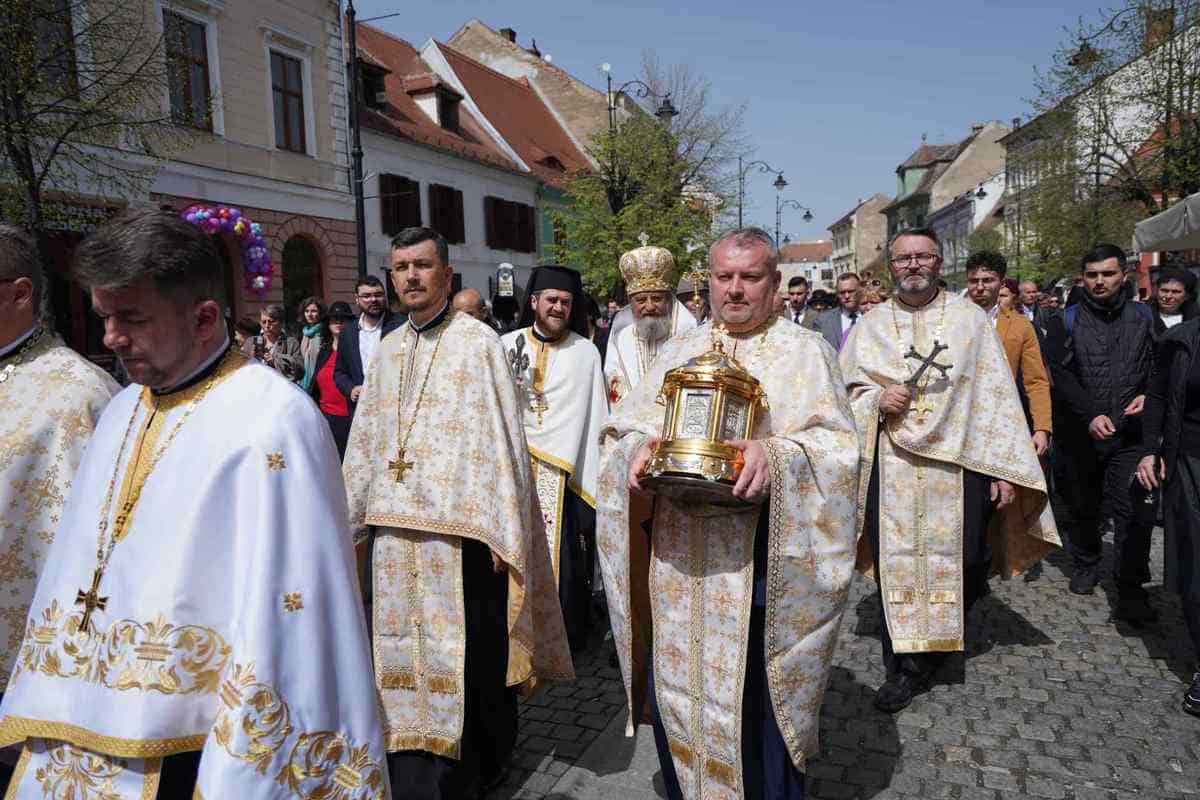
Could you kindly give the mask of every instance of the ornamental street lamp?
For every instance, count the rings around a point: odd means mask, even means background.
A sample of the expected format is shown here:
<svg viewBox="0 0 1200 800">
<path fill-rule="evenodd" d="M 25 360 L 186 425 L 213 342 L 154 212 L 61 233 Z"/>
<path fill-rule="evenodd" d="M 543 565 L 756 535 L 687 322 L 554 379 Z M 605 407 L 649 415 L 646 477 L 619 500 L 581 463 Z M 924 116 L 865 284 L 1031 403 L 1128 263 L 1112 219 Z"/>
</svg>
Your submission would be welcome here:
<svg viewBox="0 0 1200 800">
<path fill-rule="evenodd" d="M 810 222 L 813 218 L 811 210 L 794 200 L 783 200 L 778 194 L 776 197 L 776 210 L 775 241 L 777 250 L 780 246 L 782 211 L 784 207 L 788 207 L 804 211 L 802 218 L 805 222 Z"/>
<path fill-rule="evenodd" d="M 353 0 L 347 0 L 345 17 L 349 32 L 349 56 L 348 75 L 350 86 L 349 90 L 350 122 L 352 141 L 351 156 L 352 168 L 351 181 L 355 204 L 355 217 L 357 260 L 357 269 L 360 279 L 367 276 L 367 255 L 365 225 L 365 208 L 363 166 L 363 154 L 361 142 L 359 116 L 359 75 L 357 53 L 356 12 L 353 5 Z M 370 22 L 402 15 L 398 12 L 365 19 L 361 22 Z"/>
<path fill-rule="evenodd" d="M 776 170 L 764 161 L 759 160 L 753 161 L 743 166 L 743 158 L 739 155 L 738 160 L 738 228 L 743 227 L 743 213 L 746 175 L 756 167 L 760 173 L 774 173 L 778 176 L 772 184 L 779 192 L 788 185 L 781 171 Z"/>
<path fill-rule="evenodd" d="M 1118 12 L 1102 26 L 1090 34 L 1078 36 L 1079 45 L 1068 61 L 1071 66 L 1084 71 L 1088 70 L 1102 58 L 1102 53 L 1092 46 L 1091 42 L 1108 33 L 1119 35 L 1126 31 L 1131 21 L 1130 15 L 1136 13 L 1147 14 L 1149 10 L 1147 6 L 1139 5 L 1127 7 Z"/>
<path fill-rule="evenodd" d="M 601 70 L 605 73 L 607 86 L 608 118 L 610 134 L 615 134 L 616 128 L 616 97 L 630 87 L 634 87 L 635 97 L 642 98 L 651 97 L 662 100 L 655 113 L 656 116 L 665 127 L 672 119 L 680 114 L 671 101 L 671 93 L 660 94 L 655 92 L 645 83 L 636 79 L 625 82 L 614 91 L 612 83 L 611 66 L 607 62 L 601 65 Z"/>
</svg>

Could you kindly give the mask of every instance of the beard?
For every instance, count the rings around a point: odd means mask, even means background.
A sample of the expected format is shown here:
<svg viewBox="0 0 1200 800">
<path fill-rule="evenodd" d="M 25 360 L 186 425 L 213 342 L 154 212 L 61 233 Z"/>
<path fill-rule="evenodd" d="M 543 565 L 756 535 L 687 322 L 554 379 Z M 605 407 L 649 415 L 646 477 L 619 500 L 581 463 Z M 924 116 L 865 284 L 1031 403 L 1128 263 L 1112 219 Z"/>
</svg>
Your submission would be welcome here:
<svg viewBox="0 0 1200 800">
<path fill-rule="evenodd" d="M 901 279 L 899 284 L 901 289 L 908 292 L 922 292 L 928 289 L 931 284 L 929 277 L 922 275 L 910 275 Z"/>
<path fill-rule="evenodd" d="M 570 319 L 551 316 L 546 316 L 540 316 L 536 319 L 538 327 L 542 333 L 551 338 L 558 338 L 566 331 Z"/>
<path fill-rule="evenodd" d="M 664 316 L 642 316 L 635 321 L 637 335 L 645 341 L 652 343 L 664 341 L 670 334 L 671 330 L 670 319 Z"/>
</svg>

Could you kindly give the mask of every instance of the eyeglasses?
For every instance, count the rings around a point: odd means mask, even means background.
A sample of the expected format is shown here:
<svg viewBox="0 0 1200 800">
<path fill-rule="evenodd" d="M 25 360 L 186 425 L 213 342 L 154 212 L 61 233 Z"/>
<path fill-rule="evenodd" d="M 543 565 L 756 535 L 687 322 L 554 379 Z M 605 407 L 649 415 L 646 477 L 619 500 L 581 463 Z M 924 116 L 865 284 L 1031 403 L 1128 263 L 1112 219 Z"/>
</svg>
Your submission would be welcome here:
<svg viewBox="0 0 1200 800">
<path fill-rule="evenodd" d="M 385 294 L 380 292 L 381 293 L 363 293 L 357 295 L 358 299 L 365 300 L 381 300 L 385 298 Z"/>
<path fill-rule="evenodd" d="M 938 260 L 939 256 L 934 253 L 918 253 L 902 256 L 898 256 L 892 257 L 890 262 L 893 267 L 904 267 L 914 263 L 922 267 L 932 266 Z"/>
</svg>

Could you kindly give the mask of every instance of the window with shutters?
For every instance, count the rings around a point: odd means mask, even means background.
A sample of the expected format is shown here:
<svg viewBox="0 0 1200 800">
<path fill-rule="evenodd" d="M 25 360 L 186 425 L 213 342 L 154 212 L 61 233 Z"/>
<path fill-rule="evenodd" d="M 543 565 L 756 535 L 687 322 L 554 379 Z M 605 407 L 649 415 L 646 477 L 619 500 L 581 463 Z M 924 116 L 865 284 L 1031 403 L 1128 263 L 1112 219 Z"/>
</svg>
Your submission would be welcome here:
<svg viewBox="0 0 1200 800">
<path fill-rule="evenodd" d="M 536 212 L 533 206 L 488 196 L 484 200 L 486 244 L 489 248 L 527 253 L 536 252 Z"/>
<path fill-rule="evenodd" d="M 270 54 L 276 148 L 301 153 L 307 153 L 303 81 L 303 65 L 300 60 L 272 50 Z"/>
<path fill-rule="evenodd" d="M 34 19 L 35 54 L 42 64 L 41 76 L 50 90 L 65 96 L 75 97 L 79 91 L 72 13 L 73 0 L 44 0 L 34 5 L 37 15 Z M 5 4 L 5 15 L 18 13 L 15 9 L 23 8 L 21 4 Z"/>
<path fill-rule="evenodd" d="M 379 177 L 379 197 L 381 213 L 381 229 L 385 235 L 392 236 L 405 228 L 418 226 L 422 224 L 419 183 L 402 176 L 382 173 Z"/>
<path fill-rule="evenodd" d="M 207 34 L 206 25 L 177 13 L 163 10 L 164 32 L 164 47 L 168 70 L 168 87 L 172 118 L 177 122 L 204 130 L 212 130 L 212 119 L 210 113 L 211 94 Z"/>
<path fill-rule="evenodd" d="M 462 192 L 448 186 L 431 184 L 428 187 L 428 200 L 430 227 L 439 232 L 449 243 L 460 244 L 465 242 L 465 228 Z"/>
</svg>

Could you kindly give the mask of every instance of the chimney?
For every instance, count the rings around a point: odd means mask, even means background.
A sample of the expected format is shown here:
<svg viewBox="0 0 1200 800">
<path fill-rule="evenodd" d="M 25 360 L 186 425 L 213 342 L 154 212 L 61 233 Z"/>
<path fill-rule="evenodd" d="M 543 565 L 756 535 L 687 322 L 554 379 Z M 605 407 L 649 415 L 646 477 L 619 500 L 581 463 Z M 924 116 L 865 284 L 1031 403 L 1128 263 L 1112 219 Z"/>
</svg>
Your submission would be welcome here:
<svg viewBox="0 0 1200 800">
<path fill-rule="evenodd" d="M 511 43 L 516 43 L 517 33 L 514 29 L 507 27 L 499 29 L 499 34 Z"/>
<path fill-rule="evenodd" d="M 1147 7 L 1143 12 L 1144 18 L 1144 27 L 1143 46 L 1145 52 L 1150 52 L 1166 42 L 1174 34 L 1174 9 L 1170 7 L 1156 9 Z"/>
<path fill-rule="evenodd" d="M 1012 120 L 1012 129 L 1015 131 L 1021 127 L 1021 117 L 1013 117 Z"/>
<path fill-rule="evenodd" d="M 975 122 L 971 124 L 970 130 L 973 135 L 980 133 L 985 127 L 985 123 L 979 122 Z"/>
</svg>

